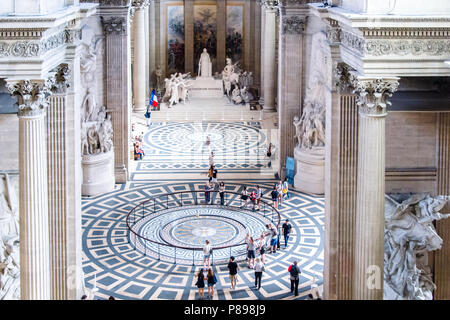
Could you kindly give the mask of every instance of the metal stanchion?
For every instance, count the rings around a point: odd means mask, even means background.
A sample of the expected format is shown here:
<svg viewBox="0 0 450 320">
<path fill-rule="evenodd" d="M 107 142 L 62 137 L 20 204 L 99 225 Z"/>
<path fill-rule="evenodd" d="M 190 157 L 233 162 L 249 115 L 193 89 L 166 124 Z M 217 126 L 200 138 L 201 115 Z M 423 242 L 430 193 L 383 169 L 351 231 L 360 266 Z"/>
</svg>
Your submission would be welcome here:
<svg viewBox="0 0 450 320">
<path fill-rule="evenodd" d="M 160 261 L 160 245 L 158 242 L 158 261 Z"/>
<path fill-rule="evenodd" d="M 175 251 L 174 264 L 176 264 L 176 249 L 178 248 L 174 247 Z"/>
<path fill-rule="evenodd" d="M 195 250 L 192 250 L 192 265 L 195 266 L 194 259 L 194 254 Z"/>
</svg>

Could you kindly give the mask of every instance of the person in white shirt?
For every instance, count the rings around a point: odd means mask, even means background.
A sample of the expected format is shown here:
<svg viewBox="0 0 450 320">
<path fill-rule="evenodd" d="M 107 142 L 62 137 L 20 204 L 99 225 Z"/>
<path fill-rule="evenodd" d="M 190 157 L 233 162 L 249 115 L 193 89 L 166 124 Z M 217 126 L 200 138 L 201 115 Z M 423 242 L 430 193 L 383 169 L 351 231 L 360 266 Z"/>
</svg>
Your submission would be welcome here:
<svg viewBox="0 0 450 320">
<path fill-rule="evenodd" d="M 206 240 L 205 242 L 205 246 L 203 248 L 203 254 L 204 256 L 203 263 L 204 267 L 207 259 L 208 264 L 208 268 L 210 266 L 210 262 L 211 248 L 209 240 Z"/>
<path fill-rule="evenodd" d="M 264 270 L 265 272 L 264 266 L 265 265 L 261 263 L 259 258 L 257 258 L 254 266 L 255 278 L 255 288 L 259 290 L 261 286 L 262 274 Z"/>
</svg>

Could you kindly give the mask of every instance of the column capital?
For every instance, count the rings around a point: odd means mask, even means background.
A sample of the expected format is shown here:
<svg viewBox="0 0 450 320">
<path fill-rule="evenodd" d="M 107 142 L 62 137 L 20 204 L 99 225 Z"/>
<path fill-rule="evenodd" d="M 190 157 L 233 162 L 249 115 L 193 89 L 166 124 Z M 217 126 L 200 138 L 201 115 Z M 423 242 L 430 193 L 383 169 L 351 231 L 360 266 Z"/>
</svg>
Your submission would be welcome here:
<svg viewBox="0 0 450 320">
<path fill-rule="evenodd" d="M 281 25 L 281 30 L 283 35 L 299 35 L 303 33 L 306 22 L 306 17 L 301 15 L 289 15 L 285 16 L 282 16 Z"/>
<path fill-rule="evenodd" d="M 276 0 L 260 0 L 260 5 L 264 8 L 271 10 L 277 10 L 279 6 L 280 1 Z"/>
<path fill-rule="evenodd" d="M 115 34 L 122 35 L 126 35 L 127 29 L 127 19 L 124 17 L 111 17 L 107 18 L 102 16 L 101 21 L 103 26 L 103 30 L 106 36 L 107 35 Z"/>
<path fill-rule="evenodd" d="M 51 95 L 51 90 L 55 82 L 55 77 L 53 74 L 49 79 L 45 80 L 40 79 L 38 80 L 21 80 L 19 81 L 7 80 L 6 88 L 12 96 L 16 96 L 18 100 L 17 105 L 19 106 L 18 115 L 20 117 L 32 117 L 45 114 L 45 109 L 48 105 L 48 96 Z"/>
<path fill-rule="evenodd" d="M 399 82 L 400 78 L 396 77 L 390 77 L 380 78 L 359 76 L 354 73 L 351 73 L 350 80 L 354 88 L 353 92 L 358 94 L 357 102 L 360 114 L 373 117 L 382 117 L 387 115 L 387 107 L 392 104 L 387 99 L 393 95 L 397 90 L 399 86 Z"/>
<path fill-rule="evenodd" d="M 334 63 L 333 72 L 334 72 L 333 77 L 333 88 L 339 91 L 339 93 L 344 93 L 353 92 L 354 90 L 353 84 L 351 80 L 351 73 L 349 72 L 354 72 L 354 71 L 350 66 L 345 63 L 341 62 L 336 62 Z"/>
<path fill-rule="evenodd" d="M 51 89 L 53 94 L 65 94 L 70 86 L 72 71 L 69 66 L 68 64 L 61 64 L 56 68 L 55 73 L 55 81 Z"/>
<path fill-rule="evenodd" d="M 149 6 L 150 2 L 149 0 L 132 0 L 132 7 L 137 10 L 140 9 L 144 9 L 144 8 Z"/>
</svg>

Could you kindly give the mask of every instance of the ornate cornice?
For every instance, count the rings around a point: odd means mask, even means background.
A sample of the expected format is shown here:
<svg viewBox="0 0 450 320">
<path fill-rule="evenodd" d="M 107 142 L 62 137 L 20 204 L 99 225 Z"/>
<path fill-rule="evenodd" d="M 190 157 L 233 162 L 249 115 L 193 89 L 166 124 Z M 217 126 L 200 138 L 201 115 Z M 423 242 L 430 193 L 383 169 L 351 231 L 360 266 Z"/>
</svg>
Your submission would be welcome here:
<svg viewBox="0 0 450 320">
<path fill-rule="evenodd" d="M 305 25 L 306 17 L 302 16 L 295 15 L 291 16 L 287 16 L 282 18 L 282 34 L 284 35 L 293 34 L 297 34 L 298 35 L 303 33 Z"/>
<path fill-rule="evenodd" d="M 365 40 L 364 38 L 357 35 L 346 30 L 342 29 L 340 34 L 341 38 L 341 44 L 345 47 L 358 54 L 363 57 L 365 50 Z"/>
<path fill-rule="evenodd" d="M 409 40 L 403 39 L 405 40 L 368 40 L 366 43 L 364 52 L 366 56 L 376 56 L 374 57 L 395 55 L 398 56 L 405 56 L 409 55 L 416 56 L 442 56 L 446 57 L 450 56 L 450 40 L 440 39 L 442 40 L 429 40 L 417 39 Z"/>
<path fill-rule="evenodd" d="M 32 117 L 42 115 L 45 113 L 45 109 L 48 105 L 48 96 L 51 95 L 51 90 L 55 82 L 55 77 L 53 76 L 46 80 L 37 80 L 35 81 L 27 80 L 16 82 L 8 82 L 6 87 L 10 94 L 17 97 L 17 105 L 19 106 L 18 115 L 20 117 Z"/>
<path fill-rule="evenodd" d="M 327 38 L 328 42 L 332 45 L 336 45 L 340 43 L 341 41 L 341 33 L 342 31 L 339 25 L 338 21 L 331 19 L 327 19 L 328 22 L 326 31 L 327 35 Z"/>
<path fill-rule="evenodd" d="M 101 17 L 101 21 L 103 26 L 103 30 L 106 35 L 112 34 L 116 34 L 125 35 L 127 30 L 127 22 L 125 17 L 113 17 L 109 18 Z"/>
<path fill-rule="evenodd" d="M 386 116 L 387 112 L 387 107 L 392 104 L 387 99 L 393 95 L 397 91 L 399 84 L 399 78 L 395 77 L 387 78 L 376 78 L 359 76 L 354 73 L 350 73 L 350 81 L 354 88 L 354 93 L 358 94 L 357 101 L 360 114 L 367 116 L 380 117 Z"/>
<path fill-rule="evenodd" d="M 102 6 L 108 6 L 125 7 L 130 6 L 130 1 L 132 0 L 80 0 L 80 2 L 95 3 L 97 3 L 101 5 Z"/>
</svg>

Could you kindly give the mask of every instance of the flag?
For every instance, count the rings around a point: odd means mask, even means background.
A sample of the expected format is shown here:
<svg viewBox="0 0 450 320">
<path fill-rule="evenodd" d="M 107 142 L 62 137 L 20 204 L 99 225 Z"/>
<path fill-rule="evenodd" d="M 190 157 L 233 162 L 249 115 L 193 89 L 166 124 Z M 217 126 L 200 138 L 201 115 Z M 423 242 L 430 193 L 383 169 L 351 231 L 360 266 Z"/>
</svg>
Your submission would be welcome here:
<svg viewBox="0 0 450 320">
<path fill-rule="evenodd" d="M 156 95 L 154 90 L 153 89 L 151 97 L 150 102 L 149 104 L 154 107 L 156 108 L 158 105 L 158 100 L 157 95 Z"/>
</svg>

